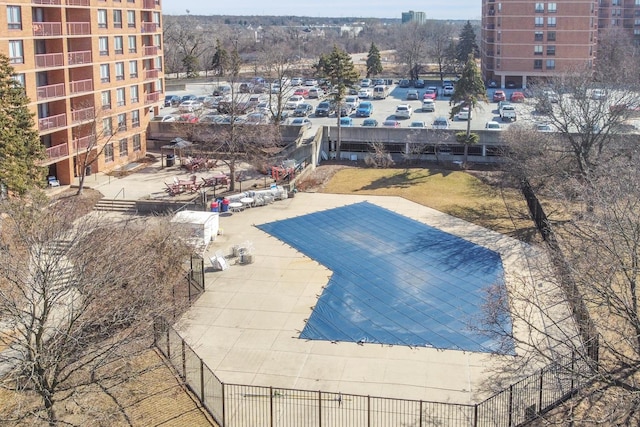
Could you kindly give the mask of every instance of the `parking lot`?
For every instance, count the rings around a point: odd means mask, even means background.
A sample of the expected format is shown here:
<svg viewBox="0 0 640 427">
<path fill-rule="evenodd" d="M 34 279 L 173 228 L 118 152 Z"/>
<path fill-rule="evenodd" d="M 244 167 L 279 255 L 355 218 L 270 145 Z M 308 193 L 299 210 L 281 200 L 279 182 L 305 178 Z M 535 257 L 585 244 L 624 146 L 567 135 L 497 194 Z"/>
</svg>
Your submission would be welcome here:
<svg viewBox="0 0 640 427">
<path fill-rule="evenodd" d="M 431 128 L 435 118 L 444 116 L 449 119 L 450 109 L 450 97 L 442 95 L 442 87 L 433 81 L 426 86 L 436 86 L 438 90 L 438 95 L 435 101 L 436 107 L 434 112 L 423 112 L 421 108 L 423 95 L 427 88 L 402 88 L 395 84 L 390 87 L 390 92 L 386 99 L 360 99 L 360 102 L 369 101 L 373 104 L 373 112 L 372 117 L 381 125 L 386 120 L 397 120 L 394 114 L 398 104 L 407 104 L 411 106 L 413 111 L 411 119 L 397 119 L 400 127 L 409 127 L 412 121 L 423 121 L 427 128 Z M 539 120 L 532 113 L 534 101 L 530 100 L 516 104 L 517 116 L 517 122 L 502 122 L 498 113 L 498 104 L 491 101 L 495 89 L 488 89 L 487 94 L 489 102 L 480 104 L 472 113 L 471 129 L 475 130 L 484 129 L 487 122 L 494 121 L 500 123 L 501 129 L 505 129 L 516 124 L 531 127 Z M 317 106 L 322 99 L 305 99 L 305 103 L 309 104 L 313 107 L 313 111 L 308 117 L 312 124 L 311 131 L 323 126 L 336 126 L 337 118 L 335 114 L 329 117 L 316 117 L 314 113 Z M 217 83 L 187 85 L 185 90 L 167 92 L 167 95 L 179 95 L 192 94 L 197 96 L 206 95 L 211 95 Z M 466 120 L 455 120 L 450 120 L 451 129 L 466 130 L 467 124 Z M 350 115 L 353 126 L 361 126 L 365 117 L 356 117 L 355 110 Z M 177 107 L 166 107 L 161 110 L 160 115 L 173 114 L 179 114 Z M 407 91 L 418 91 L 418 100 L 407 100 Z M 504 89 L 508 99 L 513 91 L 518 89 Z M 269 94 L 260 95 L 265 101 L 269 101 Z M 290 123 L 293 110 L 287 110 Z M 249 98 L 245 93 L 240 95 Z"/>
</svg>

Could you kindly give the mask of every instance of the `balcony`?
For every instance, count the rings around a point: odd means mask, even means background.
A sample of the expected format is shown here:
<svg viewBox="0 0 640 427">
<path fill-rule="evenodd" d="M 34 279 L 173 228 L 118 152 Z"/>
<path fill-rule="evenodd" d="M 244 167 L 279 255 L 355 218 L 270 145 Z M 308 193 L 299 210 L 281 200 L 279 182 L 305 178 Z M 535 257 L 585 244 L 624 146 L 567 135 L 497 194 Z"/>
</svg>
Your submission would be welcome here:
<svg viewBox="0 0 640 427">
<path fill-rule="evenodd" d="M 92 79 L 86 79 L 82 80 L 74 81 L 70 82 L 70 94 L 76 94 L 85 92 L 89 92 L 93 91 L 93 83 Z"/>
<path fill-rule="evenodd" d="M 45 131 L 66 126 L 66 116 L 64 113 L 57 115 L 51 116 L 44 118 L 38 119 L 38 128 L 40 132 Z"/>
<path fill-rule="evenodd" d="M 62 24 L 59 22 L 33 22 L 33 36 L 38 37 L 43 37 L 58 36 L 62 35 Z"/>
<path fill-rule="evenodd" d="M 49 54 L 36 54 L 35 59 L 36 67 L 40 68 L 55 67 L 60 67 L 64 65 L 64 58 L 63 53 L 53 53 Z"/>
<path fill-rule="evenodd" d="M 69 6 L 89 6 L 90 4 L 90 0 L 66 0 L 65 3 Z"/>
<path fill-rule="evenodd" d="M 158 54 L 158 47 L 156 46 L 144 46 L 144 55 L 147 56 L 154 56 Z"/>
<path fill-rule="evenodd" d="M 59 0 L 32 0 L 32 4 L 47 5 L 61 5 L 61 1 Z"/>
<path fill-rule="evenodd" d="M 67 22 L 67 34 L 76 36 L 79 35 L 91 35 L 91 27 L 89 22 Z"/>
<path fill-rule="evenodd" d="M 80 51 L 76 52 L 68 52 L 68 65 L 76 65 L 89 64 L 92 62 L 92 58 L 91 51 Z"/>
<path fill-rule="evenodd" d="M 75 124 L 81 122 L 93 120 L 96 116 L 94 107 L 90 107 L 71 111 L 72 122 Z"/>
<path fill-rule="evenodd" d="M 141 24 L 141 32 L 144 33 L 154 33 L 158 31 L 159 25 L 155 23 L 152 23 L 144 22 L 142 23 Z"/>
<path fill-rule="evenodd" d="M 76 151 L 84 149 L 86 149 L 95 145 L 95 139 L 93 135 L 90 135 L 74 139 L 73 142 L 73 149 Z"/>
<path fill-rule="evenodd" d="M 150 93 L 145 95 L 145 103 L 148 104 L 155 103 L 160 101 L 160 98 L 161 92 L 153 92 L 155 93 Z"/>
<path fill-rule="evenodd" d="M 46 154 L 49 159 L 55 159 L 64 157 L 68 156 L 68 145 L 67 143 L 63 143 L 46 149 Z"/>
<path fill-rule="evenodd" d="M 153 69 L 155 70 L 145 70 L 145 80 L 150 80 L 159 78 L 158 77 L 159 73 L 157 69 Z"/>
<path fill-rule="evenodd" d="M 45 100 L 53 98 L 57 98 L 65 96 L 65 90 L 64 83 L 60 83 L 58 84 L 49 85 L 45 86 L 41 86 L 37 88 L 37 101 Z"/>
<path fill-rule="evenodd" d="M 156 5 L 156 1 L 154 0 L 143 0 L 143 9 L 155 9 Z"/>
</svg>

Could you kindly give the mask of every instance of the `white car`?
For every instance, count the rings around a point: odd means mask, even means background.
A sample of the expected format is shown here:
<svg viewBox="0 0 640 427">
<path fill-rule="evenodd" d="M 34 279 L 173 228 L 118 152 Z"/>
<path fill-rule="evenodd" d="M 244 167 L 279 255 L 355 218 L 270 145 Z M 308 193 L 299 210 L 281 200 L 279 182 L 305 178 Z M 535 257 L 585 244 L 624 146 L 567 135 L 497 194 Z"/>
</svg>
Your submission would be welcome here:
<svg viewBox="0 0 640 427">
<path fill-rule="evenodd" d="M 157 116 L 153 118 L 153 121 L 166 122 L 174 122 L 176 121 L 176 117 L 172 115 L 164 115 L 162 116 Z"/>
<path fill-rule="evenodd" d="M 316 79 L 306 79 L 304 82 L 304 86 L 311 87 L 317 86 L 318 82 Z"/>
<path fill-rule="evenodd" d="M 396 118 L 403 118 L 407 119 L 411 118 L 413 112 L 412 109 L 411 105 L 405 104 L 401 104 L 397 106 L 394 114 Z"/>
<path fill-rule="evenodd" d="M 304 80 L 300 77 L 295 77 L 290 80 L 290 85 L 293 86 L 298 86 L 302 85 Z"/>
<path fill-rule="evenodd" d="M 454 92 L 454 86 L 450 85 L 448 85 L 443 87 L 443 95 L 446 96 L 452 96 Z"/>
<path fill-rule="evenodd" d="M 358 96 L 348 95 L 350 96 L 346 96 L 344 101 L 345 105 L 349 105 L 353 111 L 354 110 L 357 109 L 360 103 Z"/>
<path fill-rule="evenodd" d="M 323 89 L 314 87 L 313 87 L 309 89 L 308 96 L 309 99 L 316 99 L 324 97 L 324 93 Z"/>
<path fill-rule="evenodd" d="M 422 103 L 421 111 L 426 112 L 435 112 L 435 105 L 436 105 L 433 99 L 424 99 Z"/>
<path fill-rule="evenodd" d="M 554 130 L 553 125 L 552 125 L 548 123 L 538 123 L 537 125 L 536 123 L 535 130 L 538 132 L 542 132 L 546 133 L 549 132 L 554 132 Z"/>
<path fill-rule="evenodd" d="M 292 95 L 287 101 L 285 105 L 285 109 L 294 110 L 301 104 L 304 103 L 304 97 L 300 95 Z"/>
<path fill-rule="evenodd" d="M 496 121 L 490 121 L 486 123 L 485 128 L 485 129 L 493 131 L 501 131 L 502 129 L 501 125 Z"/>
<path fill-rule="evenodd" d="M 360 87 L 364 88 L 368 88 L 371 87 L 372 83 L 372 80 L 367 78 L 360 80 Z"/>
<path fill-rule="evenodd" d="M 368 88 L 364 88 L 359 90 L 357 96 L 361 99 L 370 99 L 372 96 L 372 90 Z"/>
<path fill-rule="evenodd" d="M 455 119 L 458 120 L 469 120 L 470 116 L 470 111 L 468 107 L 464 107 L 455 115 Z"/>
<path fill-rule="evenodd" d="M 449 120 L 445 117 L 439 117 L 434 120 L 432 127 L 434 129 L 449 129 L 450 125 Z"/>
<path fill-rule="evenodd" d="M 203 106 L 201 102 L 194 100 L 187 100 L 182 102 L 179 106 L 179 111 L 183 113 L 187 113 L 194 112 L 200 110 Z"/>
</svg>

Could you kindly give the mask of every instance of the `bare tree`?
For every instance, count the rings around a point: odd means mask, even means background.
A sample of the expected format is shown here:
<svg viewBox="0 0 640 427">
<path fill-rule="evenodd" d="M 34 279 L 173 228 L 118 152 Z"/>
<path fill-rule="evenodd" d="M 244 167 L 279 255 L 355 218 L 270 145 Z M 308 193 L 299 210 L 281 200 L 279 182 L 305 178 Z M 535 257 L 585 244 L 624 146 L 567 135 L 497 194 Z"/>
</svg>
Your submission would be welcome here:
<svg viewBox="0 0 640 427">
<path fill-rule="evenodd" d="M 438 21 L 430 21 L 428 24 L 428 36 L 427 53 L 430 59 L 436 63 L 441 82 L 443 82 L 445 73 L 452 72 L 447 65 L 447 54 L 454 35 L 453 27 L 444 22 Z"/>
<path fill-rule="evenodd" d="M 113 363 L 127 360 L 152 345 L 152 322 L 156 317 L 173 314 L 172 287 L 183 274 L 182 265 L 191 250 L 177 236 L 178 229 L 157 218 L 145 223 L 126 222 L 114 223 L 93 215 L 76 218 L 82 199 L 72 197 L 50 209 L 39 197 L 29 201 L 23 200 L 4 204 L 0 240 L 0 318 L 3 322 L 0 337 L 10 348 L 0 353 L 0 367 L 6 373 L 0 385 L 26 396 L 38 396 L 42 405 L 32 413 L 15 414 L 14 422 L 23 417 L 32 420 L 43 420 L 53 427 L 66 422 L 70 414 L 64 414 L 68 403 L 81 404 L 80 396 L 86 391 L 104 393 L 99 387 L 89 387 L 132 374 L 127 369 L 113 370 Z M 94 424 L 92 420 L 86 419 L 81 422 L 86 425 Z M 86 414 L 95 412 L 86 407 Z"/>
<path fill-rule="evenodd" d="M 428 31 L 426 26 L 416 22 L 412 22 L 403 25 L 401 29 L 400 43 L 397 48 L 397 53 L 398 57 L 402 63 L 406 64 L 410 78 L 413 79 L 418 79 L 423 65 L 427 57 L 427 53 Z"/>
<path fill-rule="evenodd" d="M 196 20 L 189 16 L 185 16 L 178 20 L 174 21 L 164 29 L 163 34 L 165 43 L 173 48 L 175 53 L 179 56 L 174 58 L 182 64 L 182 69 L 187 74 L 187 78 L 196 76 L 201 69 L 199 64 L 200 58 L 205 52 L 207 45 L 205 34 L 202 28 L 198 25 Z"/>
</svg>

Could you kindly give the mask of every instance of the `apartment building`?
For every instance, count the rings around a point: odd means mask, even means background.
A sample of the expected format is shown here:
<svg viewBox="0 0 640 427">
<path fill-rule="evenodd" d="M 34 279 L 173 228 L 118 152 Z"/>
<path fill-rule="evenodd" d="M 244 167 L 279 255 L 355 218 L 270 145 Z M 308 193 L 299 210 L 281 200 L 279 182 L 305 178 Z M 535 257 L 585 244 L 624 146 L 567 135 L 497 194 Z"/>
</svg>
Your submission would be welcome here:
<svg viewBox="0 0 640 427">
<path fill-rule="evenodd" d="M 424 12 L 410 10 L 410 11 L 401 13 L 401 22 L 404 23 L 415 22 L 420 24 L 424 24 L 426 21 L 426 13 Z"/>
<path fill-rule="evenodd" d="M 41 139 L 47 153 L 45 165 L 49 167 L 49 175 L 55 175 L 62 184 L 72 184 L 79 174 L 84 156 L 97 159 L 86 172 L 109 171 L 143 157 L 146 152 L 146 130 L 148 122 L 158 111 L 163 100 L 163 87 L 162 22 L 160 0 L 15 0 L 0 2 L 0 51 L 7 55 L 16 72 L 15 77 L 25 88 Z"/>
<path fill-rule="evenodd" d="M 599 8 L 596 0 L 564 0 L 542 1 L 510 0 L 482 0 L 482 19 L 481 40 L 482 72 L 485 80 L 495 80 L 500 87 L 512 86 L 525 87 L 535 81 L 543 80 L 548 77 L 593 65 L 596 53 Z"/>
</svg>

